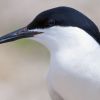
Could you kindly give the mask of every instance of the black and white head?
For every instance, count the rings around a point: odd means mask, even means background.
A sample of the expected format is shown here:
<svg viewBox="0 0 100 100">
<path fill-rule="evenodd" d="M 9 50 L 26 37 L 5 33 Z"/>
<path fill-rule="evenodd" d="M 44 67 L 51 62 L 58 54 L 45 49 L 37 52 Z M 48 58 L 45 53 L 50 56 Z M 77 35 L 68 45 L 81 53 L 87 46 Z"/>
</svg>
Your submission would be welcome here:
<svg viewBox="0 0 100 100">
<path fill-rule="evenodd" d="M 1 37 L 0 38 L 0 43 L 3 43 L 12 41 L 23 38 L 28 38 L 33 37 L 33 39 L 42 43 L 51 48 L 56 46 L 56 47 L 60 45 L 68 45 L 69 47 L 74 44 L 74 46 L 80 44 L 78 45 L 89 46 L 92 42 L 95 46 L 95 43 L 100 44 L 100 34 L 98 29 L 96 25 L 88 18 L 80 12 L 72 8 L 68 7 L 55 7 L 57 8 L 50 9 L 43 12 L 36 16 L 36 17 L 30 24 L 25 27 L 13 32 Z"/>
</svg>

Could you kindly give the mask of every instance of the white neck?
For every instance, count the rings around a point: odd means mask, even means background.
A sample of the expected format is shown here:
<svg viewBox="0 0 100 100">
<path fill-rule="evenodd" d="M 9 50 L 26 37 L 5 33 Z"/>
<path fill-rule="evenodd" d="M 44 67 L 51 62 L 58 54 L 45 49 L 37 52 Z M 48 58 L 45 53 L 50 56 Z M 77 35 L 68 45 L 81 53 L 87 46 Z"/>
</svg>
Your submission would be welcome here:
<svg viewBox="0 0 100 100">
<path fill-rule="evenodd" d="M 43 44 L 50 50 L 51 54 L 55 54 L 54 53 L 59 51 L 63 51 L 63 50 L 67 52 L 70 51 L 84 52 L 88 52 L 92 51 L 98 47 L 99 47 L 99 44 L 87 33 L 83 30 L 79 28 L 75 27 L 64 27 L 57 26 L 53 27 L 45 29 L 35 29 L 35 31 L 40 31 L 41 33 L 41 31 L 45 33 L 41 34 L 40 34 L 36 36 L 35 37 L 34 39 L 39 42 Z"/>
</svg>

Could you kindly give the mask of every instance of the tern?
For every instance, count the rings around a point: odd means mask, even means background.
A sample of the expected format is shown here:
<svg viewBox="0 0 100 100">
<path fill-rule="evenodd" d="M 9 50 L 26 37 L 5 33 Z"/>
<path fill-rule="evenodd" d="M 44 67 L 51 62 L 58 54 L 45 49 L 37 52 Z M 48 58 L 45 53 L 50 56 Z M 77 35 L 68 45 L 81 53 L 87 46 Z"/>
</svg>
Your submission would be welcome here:
<svg viewBox="0 0 100 100">
<path fill-rule="evenodd" d="M 50 62 L 50 66 L 48 74 L 48 82 L 49 92 L 51 96 L 52 100 L 100 100 L 100 34 L 99 30 L 93 21 L 92 21 L 86 16 L 80 12 L 72 8 L 68 7 L 61 6 L 61 7 L 52 8 L 48 10 L 44 11 L 37 15 L 33 21 L 25 27 L 21 28 L 16 31 L 9 33 L 6 35 L 0 37 L 0 44 L 13 41 L 24 38 L 30 38 L 41 43 L 47 47 L 50 52 L 51 56 Z"/>
</svg>

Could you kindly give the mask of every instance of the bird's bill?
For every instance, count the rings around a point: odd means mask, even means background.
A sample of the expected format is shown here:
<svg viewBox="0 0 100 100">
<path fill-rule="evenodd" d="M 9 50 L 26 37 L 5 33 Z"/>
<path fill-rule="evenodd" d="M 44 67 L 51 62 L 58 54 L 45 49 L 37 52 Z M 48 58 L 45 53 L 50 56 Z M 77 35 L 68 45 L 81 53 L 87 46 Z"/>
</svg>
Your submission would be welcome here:
<svg viewBox="0 0 100 100">
<path fill-rule="evenodd" d="M 33 37 L 33 36 L 41 33 L 42 32 L 31 31 L 26 28 L 28 27 L 23 27 L 25 28 L 22 28 L 10 33 L 0 37 L 0 44 L 13 41 L 24 38 Z"/>
</svg>

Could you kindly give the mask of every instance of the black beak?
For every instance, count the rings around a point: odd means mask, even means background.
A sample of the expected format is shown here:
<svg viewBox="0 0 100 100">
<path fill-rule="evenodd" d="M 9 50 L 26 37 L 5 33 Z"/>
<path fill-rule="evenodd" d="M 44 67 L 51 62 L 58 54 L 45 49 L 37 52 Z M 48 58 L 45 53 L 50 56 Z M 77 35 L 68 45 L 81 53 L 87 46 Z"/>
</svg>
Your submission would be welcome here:
<svg viewBox="0 0 100 100">
<path fill-rule="evenodd" d="M 27 27 L 23 27 L 25 28 L 22 28 L 10 33 L 1 37 L 0 38 L 0 44 L 13 41 L 24 38 L 33 37 L 34 35 L 42 33 L 43 32 L 37 32 L 28 30 Z"/>
</svg>

